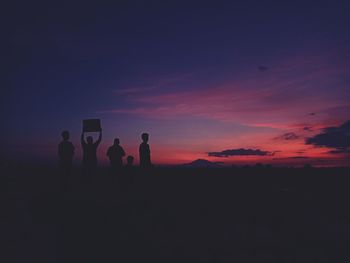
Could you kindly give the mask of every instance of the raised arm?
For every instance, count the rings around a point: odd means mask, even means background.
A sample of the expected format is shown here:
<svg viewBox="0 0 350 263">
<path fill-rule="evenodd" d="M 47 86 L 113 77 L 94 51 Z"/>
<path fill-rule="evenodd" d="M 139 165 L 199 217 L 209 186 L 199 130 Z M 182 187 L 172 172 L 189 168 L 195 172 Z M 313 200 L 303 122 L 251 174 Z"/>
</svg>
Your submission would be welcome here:
<svg viewBox="0 0 350 263">
<path fill-rule="evenodd" d="M 126 155 L 124 150 L 125 149 L 121 148 L 121 153 L 123 158 L 125 155 Z"/>
<path fill-rule="evenodd" d="M 83 132 L 82 131 L 81 138 L 81 144 L 84 145 L 86 144 L 84 137 L 85 133 Z"/>
<path fill-rule="evenodd" d="M 102 138 L 102 129 L 99 134 L 98 140 L 96 141 L 97 142 L 94 144 L 98 146 L 101 142 Z"/>
</svg>

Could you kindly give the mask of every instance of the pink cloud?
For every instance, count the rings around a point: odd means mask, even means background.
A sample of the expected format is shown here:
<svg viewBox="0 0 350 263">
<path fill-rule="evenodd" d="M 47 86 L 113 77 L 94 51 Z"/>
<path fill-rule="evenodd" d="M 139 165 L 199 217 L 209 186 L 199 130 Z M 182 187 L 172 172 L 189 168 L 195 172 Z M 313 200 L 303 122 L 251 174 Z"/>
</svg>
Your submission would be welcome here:
<svg viewBox="0 0 350 263">
<path fill-rule="evenodd" d="M 291 123 L 307 121 L 309 112 L 323 112 L 336 107 L 348 107 L 347 97 L 343 96 L 344 88 L 342 83 L 338 83 L 337 79 L 350 71 L 336 64 L 329 63 L 327 59 L 315 56 L 310 58 L 301 57 L 285 62 L 266 72 L 247 73 L 243 77 L 237 78 L 223 85 L 204 89 L 199 86 L 191 87 L 186 91 L 172 91 L 162 94 L 150 94 L 138 93 L 128 99 L 135 105 L 139 105 L 132 108 L 126 107 L 103 111 L 113 113 L 138 115 L 149 118 L 164 119 L 189 117 L 213 119 L 218 121 L 242 123 L 254 126 L 265 126 L 277 128 L 283 128 L 290 127 Z M 139 91 L 139 88 L 128 90 L 132 92 Z M 327 87 L 333 87 L 332 93 Z"/>
<path fill-rule="evenodd" d="M 161 119 L 165 118 L 192 117 L 206 118 L 220 121 L 242 123 L 255 126 L 264 126 L 282 128 L 287 126 L 294 122 L 306 119 L 309 112 L 320 111 L 329 108 L 337 106 L 338 101 L 328 101 L 324 98 L 314 98 L 292 97 L 288 100 L 288 95 L 284 98 L 278 93 L 273 94 L 270 90 L 265 89 L 256 91 L 248 92 L 229 87 L 202 91 L 192 91 L 152 96 L 148 95 L 132 99 L 134 104 L 142 105 L 134 108 L 123 108 L 110 110 L 107 112 L 117 113 L 136 114 L 144 117 Z"/>
<path fill-rule="evenodd" d="M 190 159 L 203 158 L 204 152 L 221 150 L 215 147 L 255 147 L 270 151 L 278 151 L 275 158 L 287 158 L 296 154 L 294 152 L 304 152 L 308 158 L 334 158 L 326 154 L 325 150 L 315 149 L 304 144 L 304 136 L 310 136 L 326 126 L 336 125 L 348 118 L 350 106 L 349 101 L 350 95 L 348 82 L 344 81 L 350 72 L 350 68 L 348 64 L 333 62 L 331 56 L 299 56 L 294 58 L 278 63 L 263 72 L 258 71 L 248 72 L 239 76 L 232 76 L 231 80 L 219 85 L 209 87 L 204 83 L 199 82 L 194 86 L 181 79 L 181 91 L 166 90 L 168 82 L 164 81 L 162 89 L 150 88 L 146 92 L 141 88 L 135 88 L 128 90 L 122 90 L 118 95 L 133 94 L 125 99 L 130 104 L 113 109 L 103 111 L 104 113 L 129 114 L 151 119 L 166 120 L 173 119 L 176 124 L 176 120 L 191 119 L 195 122 L 198 118 L 219 121 L 217 122 L 240 124 L 256 127 L 269 127 L 277 130 L 263 135 L 260 130 L 246 134 L 235 134 L 234 146 L 231 142 L 229 133 L 222 138 L 206 140 L 206 146 L 202 149 L 184 143 L 178 151 L 174 151 L 174 146 L 169 147 L 169 152 L 159 144 L 160 154 L 155 155 L 162 162 L 190 161 Z M 284 132 L 296 132 L 301 135 L 299 140 L 290 142 L 273 141 L 272 139 Z M 198 138 L 193 142 L 199 144 L 206 138 Z M 251 158 L 243 161 L 259 161 Z M 174 124 L 174 129 L 179 128 Z M 265 161 L 270 161 L 267 156 Z M 170 83 L 176 83 L 176 79 Z M 303 129 L 309 127 L 308 131 Z M 293 162 L 298 162 L 296 158 Z"/>
</svg>

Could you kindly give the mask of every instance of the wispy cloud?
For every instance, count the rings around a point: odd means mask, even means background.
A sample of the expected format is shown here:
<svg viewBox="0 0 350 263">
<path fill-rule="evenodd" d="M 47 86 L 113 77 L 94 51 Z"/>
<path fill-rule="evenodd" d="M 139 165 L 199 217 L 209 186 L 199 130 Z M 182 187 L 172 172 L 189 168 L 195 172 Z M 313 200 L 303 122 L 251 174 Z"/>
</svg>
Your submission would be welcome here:
<svg viewBox="0 0 350 263">
<path fill-rule="evenodd" d="M 343 149 L 340 149 L 328 151 L 328 153 L 333 154 L 350 154 L 350 149 L 346 149 L 347 148 Z"/>
<path fill-rule="evenodd" d="M 208 156 L 215 157 L 221 157 L 240 156 L 270 156 L 274 154 L 273 152 L 264 151 L 259 149 L 247 149 L 241 148 L 239 149 L 233 149 L 225 150 L 217 152 L 208 152 Z"/>
<path fill-rule="evenodd" d="M 319 59 L 316 67 L 309 60 L 295 61 L 283 64 L 276 69 L 267 71 L 263 74 L 247 73 L 242 77 L 234 79 L 222 85 L 208 87 L 199 81 L 195 84 L 181 81 L 181 91 L 163 89 L 161 94 L 155 87 L 141 88 L 131 88 L 119 90 L 119 94 L 132 94 L 128 98 L 130 105 L 102 111 L 106 113 L 127 114 L 132 114 L 148 118 L 161 119 L 173 119 L 186 117 L 211 119 L 219 121 L 240 123 L 255 126 L 265 126 L 286 129 L 293 123 L 307 120 L 309 117 L 313 122 L 325 117 L 327 109 L 334 109 L 342 105 L 346 105 L 346 99 L 343 95 L 344 87 L 333 79 L 344 74 L 344 69 L 329 65 Z M 329 93 L 328 86 L 338 84 L 341 91 Z M 310 112 L 321 113 L 310 117 Z"/>
<path fill-rule="evenodd" d="M 317 147 L 310 140 L 306 145 L 304 137 L 312 138 L 318 134 L 322 133 L 324 128 L 338 125 L 348 118 L 350 110 L 348 85 L 343 81 L 350 70 L 343 65 L 333 64 L 329 58 L 325 59 L 321 57 L 299 58 L 275 64 L 269 63 L 269 69 L 262 73 L 254 67 L 252 71 L 237 76 L 232 71 L 232 77 L 225 81 L 214 83 L 208 83 L 194 75 L 179 80 L 175 78 L 169 82 L 165 81 L 162 87 L 156 84 L 124 89 L 117 92 L 116 100 L 121 99 L 122 103 L 101 112 L 116 114 L 120 117 L 127 116 L 127 120 L 133 120 L 132 115 L 137 116 L 136 120 L 144 118 L 150 123 L 164 124 L 163 128 L 182 135 L 176 139 L 183 141 L 182 148 L 192 153 L 188 155 L 188 159 L 209 156 L 213 158 L 230 157 L 235 156 L 234 161 L 246 161 L 277 158 L 287 158 L 292 162 L 302 162 L 307 156 L 311 160 L 326 158 L 335 159 L 336 155 L 327 145 L 323 148 Z M 193 152 L 193 145 L 202 145 L 201 151 Z M 233 148 L 222 151 L 215 151 L 218 147 L 224 149 L 230 144 Z M 211 126 L 204 128 L 195 123 L 205 123 Z M 220 139 L 215 136 L 220 130 Z M 281 151 L 273 155 L 275 149 Z M 204 149 L 205 144 L 210 146 Z M 206 149 L 211 151 L 205 154 Z"/>
<path fill-rule="evenodd" d="M 288 140 L 286 141 L 292 140 L 296 140 L 300 138 L 300 136 L 293 132 L 287 132 L 289 133 L 285 133 L 277 137 L 274 138 L 277 140 Z"/>
<path fill-rule="evenodd" d="M 304 156 L 292 156 L 288 157 L 278 158 L 273 158 L 273 160 L 301 160 L 310 159 L 310 157 Z"/>
</svg>

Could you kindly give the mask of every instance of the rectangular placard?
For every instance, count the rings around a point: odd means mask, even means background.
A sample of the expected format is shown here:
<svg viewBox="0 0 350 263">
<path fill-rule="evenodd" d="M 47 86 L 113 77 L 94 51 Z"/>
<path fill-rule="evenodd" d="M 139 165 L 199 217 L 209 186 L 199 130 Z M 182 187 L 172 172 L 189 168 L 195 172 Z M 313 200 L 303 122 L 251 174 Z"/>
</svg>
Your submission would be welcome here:
<svg viewBox="0 0 350 263">
<path fill-rule="evenodd" d="M 101 123 L 100 119 L 87 119 L 83 120 L 83 131 L 86 132 L 97 132 L 101 131 Z"/>
</svg>

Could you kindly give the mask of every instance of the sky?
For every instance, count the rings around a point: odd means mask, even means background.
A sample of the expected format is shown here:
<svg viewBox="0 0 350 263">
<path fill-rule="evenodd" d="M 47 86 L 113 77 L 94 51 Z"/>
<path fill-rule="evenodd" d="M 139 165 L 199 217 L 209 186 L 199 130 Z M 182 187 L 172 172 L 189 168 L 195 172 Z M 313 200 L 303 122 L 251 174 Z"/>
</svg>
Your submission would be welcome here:
<svg viewBox="0 0 350 263">
<path fill-rule="evenodd" d="M 1 116 L 1 160 L 36 163 L 57 161 L 57 145 L 61 139 L 60 135 L 63 130 L 69 130 L 76 149 L 75 162 L 79 163 L 81 159 L 80 137 L 83 119 L 101 118 L 104 139 L 98 151 L 99 162 L 107 165 L 106 150 L 118 136 L 127 154 L 135 156 L 137 163 L 141 132 L 149 132 L 153 163 L 160 165 L 187 163 L 199 158 L 231 165 L 239 165 L 260 163 L 299 166 L 308 163 L 317 166 L 350 166 L 350 33 L 350 4 L 346 1 L 146 1 L 12 1 L 0 11 L 4 40 L 1 44 L 2 61 Z"/>
</svg>

